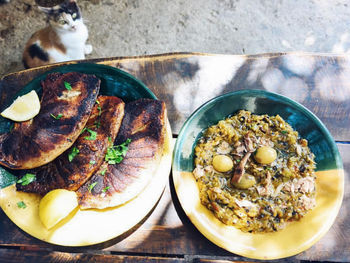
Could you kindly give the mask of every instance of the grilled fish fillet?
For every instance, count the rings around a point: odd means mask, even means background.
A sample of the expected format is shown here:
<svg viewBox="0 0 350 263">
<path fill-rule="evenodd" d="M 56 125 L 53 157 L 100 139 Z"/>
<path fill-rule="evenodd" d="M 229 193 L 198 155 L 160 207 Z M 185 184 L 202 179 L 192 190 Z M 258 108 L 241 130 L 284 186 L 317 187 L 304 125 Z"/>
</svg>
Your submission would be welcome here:
<svg viewBox="0 0 350 263">
<path fill-rule="evenodd" d="M 62 188 L 75 191 L 89 179 L 97 170 L 101 165 L 104 159 L 108 147 L 111 146 L 119 130 L 124 113 L 124 102 L 120 99 L 116 97 L 106 96 L 99 96 L 88 121 L 84 130 L 75 142 L 73 146 L 49 164 L 33 169 L 20 171 L 20 176 L 24 176 L 27 173 L 36 174 L 36 181 L 24 186 L 20 184 L 16 184 L 17 190 L 37 193 L 43 195 L 53 189 Z M 73 157 L 72 152 L 77 149 L 79 151 L 71 161 L 68 157 Z"/>
<path fill-rule="evenodd" d="M 71 146 L 77 138 L 85 125 L 88 119 L 100 88 L 100 80 L 94 76 L 73 72 L 64 74 L 60 73 L 50 73 L 42 83 L 43 93 L 41 100 L 41 108 L 39 114 L 31 120 L 20 123 L 16 123 L 12 131 L 8 133 L 0 135 L 0 164 L 12 169 L 29 169 L 41 166 L 53 160 Z M 57 119 L 53 117 L 62 116 Z M 65 82 L 71 84 L 67 86 Z"/>
<path fill-rule="evenodd" d="M 142 99 L 126 104 L 125 111 L 125 115 L 120 130 L 113 145 L 120 145 L 128 139 L 132 139 L 125 157 L 119 164 L 109 164 L 105 161 L 99 169 L 77 192 L 81 209 L 93 208 L 97 208 L 101 209 L 120 205 L 130 200 L 139 194 L 147 185 L 151 179 L 158 165 L 162 155 L 166 129 L 165 125 L 166 115 L 166 110 L 165 105 L 162 101 L 147 99 Z"/>
</svg>

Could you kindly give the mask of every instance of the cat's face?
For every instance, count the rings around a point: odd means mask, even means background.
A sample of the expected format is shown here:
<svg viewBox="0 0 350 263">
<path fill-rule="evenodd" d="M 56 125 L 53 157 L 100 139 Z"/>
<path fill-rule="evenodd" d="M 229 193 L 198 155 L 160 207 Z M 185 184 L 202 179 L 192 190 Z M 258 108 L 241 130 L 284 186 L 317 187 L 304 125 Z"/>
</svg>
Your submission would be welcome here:
<svg viewBox="0 0 350 263">
<path fill-rule="evenodd" d="M 76 2 L 71 0 L 67 1 L 66 1 L 59 5 L 50 8 L 40 7 L 38 8 L 48 14 L 49 17 L 49 21 L 52 26 L 60 30 L 69 31 L 76 31 L 81 23 L 82 23 L 82 19 L 80 10 Z"/>
</svg>

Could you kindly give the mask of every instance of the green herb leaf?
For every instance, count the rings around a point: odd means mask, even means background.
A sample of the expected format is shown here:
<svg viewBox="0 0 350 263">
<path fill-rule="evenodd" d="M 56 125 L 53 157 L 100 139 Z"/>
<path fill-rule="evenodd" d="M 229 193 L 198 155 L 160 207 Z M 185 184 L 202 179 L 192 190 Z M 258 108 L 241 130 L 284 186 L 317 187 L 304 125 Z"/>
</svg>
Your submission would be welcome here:
<svg viewBox="0 0 350 263">
<path fill-rule="evenodd" d="M 58 114 L 56 117 L 54 114 L 50 114 L 50 116 L 57 120 L 59 120 L 63 115 L 62 114 Z"/>
<path fill-rule="evenodd" d="M 107 168 L 105 169 L 101 172 L 101 176 L 102 174 L 104 176 L 107 170 Z"/>
<path fill-rule="evenodd" d="M 72 90 L 72 88 L 71 84 L 65 81 L 64 80 L 64 85 L 67 90 Z"/>
<path fill-rule="evenodd" d="M 100 104 L 100 103 L 97 99 L 96 102 L 99 106 Z"/>
<path fill-rule="evenodd" d="M 13 130 L 15 123 L 12 123 L 10 127 L 10 132 Z"/>
<path fill-rule="evenodd" d="M 97 107 L 97 108 L 99 111 L 98 117 L 99 116 L 102 114 L 102 110 L 100 106 Z"/>
<path fill-rule="evenodd" d="M 289 132 L 286 130 L 281 131 L 282 134 L 287 134 Z"/>
<path fill-rule="evenodd" d="M 78 148 L 74 146 L 72 149 L 71 153 L 69 154 L 68 155 L 69 162 L 73 162 L 72 161 L 76 156 L 79 152 L 79 149 Z"/>
<path fill-rule="evenodd" d="M 131 141 L 131 139 L 127 139 L 125 142 L 119 145 L 114 146 L 107 148 L 107 152 L 105 156 L 105 161 L 109 162 L 107 163 L 110 164 L 116 164 L 121 162 L 125 156 L 128 150 L 128 147 Z"/>
<path fill-rule="evenodd" d="M 88 187 L 89 192 L 91 192 L 94 187 L 96 186 L 97 182 L 93 182 L 95 183 L 90 184 Z"/>
<path fill-rule="evenodd" d="M 23 186 L 27 185 L 31 183 L 36 180 L 36 176 L 35 174 L 27 173 L 23 176 L 23 177 L 18 180 L 17 179 L 17 183 L 22 185 Z"/>
<path fill-rule="evenodd" d="M 88 163 L 91 165 L 95 164 L 97 162 L 94 160 L 92 160 Z"/>
<path fill-rule="evenodd" d="M 84 127 L 80 134 L 84 133 L 87 129 L 88 128 Z"/>
<path fill-rule="evenodd" d="M 86 131 L 88 131 L 90 134 L 90 136 L 83 137 L 85 138 L 83 139 L 90 140 L 96 140 L 97 132 L 95 131 L 90 130 L 92 129 L 87 128 Z"/>
<path fill-rule="evenodd" d="M 101 122 L 98 120 L 94 122 L 94 126 L 95 125 L 97 129 L 99 129 L 101 125 Z"/>
<path fill-rule="evenodd" d="M 22 201 L 18 202 L 17 201 L 17 206 L 20 208 L 25 209 L 27 207 L 25 203 Z"/>
<path fill-rule="evenodd" d="M 102 191 L 104 194 L 109 188 L 110 190 L 110 186 L 105 187 Z"/>
</svg>

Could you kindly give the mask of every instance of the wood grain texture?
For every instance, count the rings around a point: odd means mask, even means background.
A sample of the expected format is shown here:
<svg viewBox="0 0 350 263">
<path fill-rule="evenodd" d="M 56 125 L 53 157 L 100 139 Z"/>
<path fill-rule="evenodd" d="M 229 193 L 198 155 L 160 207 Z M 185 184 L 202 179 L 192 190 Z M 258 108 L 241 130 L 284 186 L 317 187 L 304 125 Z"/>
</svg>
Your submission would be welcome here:
<svg viewBox="0 0 350 263">
<path fill-rule="evenodd" d="M 6 216 L 1 210 L 0 215 L 0 245 L 7 247 L 20 247 L 22 246 L 33 249 L 43 248 L 52 250 L 75 253 L 79 253 L 103 250 L 104 252 L 125 253 L 136 255 L 144 254 L 153 255 L 186 255 L 187 258 L 196 258 L 199 256 L 211 259 L 234 260 L 242 260 L 243 258 L 226 251 L 213 244 L 209 241 L 194 227 L 185 214 L 179 203 L 171 180 L 169 182 L 162 197 L 156 207 L 144 221 L 124 235 L 102 244 L 88 247 L 78 248 L 69 248 L 51 245 L 31 237 L 16 227 Z M 306 251 L 294 257 L 282 260 L 281 262 L 299 261 L 304 260 L 350 262 L 350 219 L 348 215 L 350 210 L 350 189 L 349 185 L 350 173 L 350 144 L 337 144 L 343 159 L 345 171 L 345 193 L 343 203 L 338 216 L 334 224 L 328 233 L 318 242 L 312 247 Z"/>
<path fill-rule="evenodd" d="M 107 254 L 77 253 L 52 252 L 40 251 L 34 251 L 14 249 L 0 249 L 0 261 L 3 263 L 38 263 L 57 262 L 68 263 L 72 262 L 77 263 L 84 262 L 107 263 L 112 263 L 126 262 L 130 263 L 137 262 L 164 263 L 168 263 L 185 262 L 185 259 L 181 258 L 169 257 L 138 256 L 116 255 Z"/>
<path fill-rule="evenodd" d="M 144 82 L 156 95 L 160 99 L 166 102 L 173 132 L 177 134 L 183 123 L 190 114 L 203 103 L 218 95 L 237 90 L 246 89 L 263 89 L 284 95 L 304 105 L 318 116 L 326 125 L 336 140 L 341 141 L 350 141 L 350 119 L 346 117 L 350 111 L 350 81 L 348 77 L 350 70 L 350 57 L 343 55 L 336 56 L 301 53 L 289 53 L 250 55 L 222 55 L 178 53 L 139 57 L 129 57 L 87 60 L 81 62 L 93 62 L 117 67 L 132 74 Z M 0 106 L 7 99 L 13 96 L 22 86 L 35 77 L 62 64 L 31 69 L 7 75 L 0 83 Z"/>
<path fill-rule="evenodd" d="M 104 64 L 120 68 L 134 75 L 145 83 L 156 95 L 167 104 L 168 114 L 172 127 L 173 133 L 177 134 L 185 119 L 202 103 L 218 95 L 236 90 L 251 88 L 272 91 L 286 96 L 299 102 L 315 113 L 325 124 L 337 141 L 350 141 L 350 72 L 350 57 L 295 53 L 287 54 L 269 54 L 246 56 L 179 53 L 140 57 L 131 57 L 100 59 L 85 61 Z M 53 261 L 66 262 L 75 257 L 89 256 L 91 252 L 133 255 L 129 262 L 143 261 L 143 257 L 137 259 L 136 255 L 167 255 L 171 261 L 173 255 L 180 255 L 177 262 L 183 259 L 194 262 L 204 262 L 246 259 L 230 253 L 209 242 L 192 224 L 184 213 L 178 202 L 171 179 L 159 203 L 142 222 L 122 236 L 99 245 L 80 248 L 69 248 L 51 245 L 31 237 L 19 229 L 0 210 L 0 256 L 10 260 L 17 260 L 12 262 L 20 262 L 14 253 L 15 249 L 5 249 L 23 247 L 30 249 L 44 249 L 63 252 L 56 255 L 52 252 L 44 254 L 53 255 Z M 350 186 L 350 144 L 337 143 L 342 157 L 345 171 L 345 194 L 343 203 L 335 223 L 329 232 L 310 249 L 294 257 L 282 260 L 282 262 L 317 261 L 327 261 L 350 262 Z M 61 64 L 51 66 L 27 70 L 5 76 L 0 82 L 0 110 L 5 101 L 12 97 L 18 90 L 35 77 Z M 41 253 L 29 252 L 33 258 L 39 259 Z M 94 258 L 84 258 L 97 262 L 110 262 Z M 120 263 L 118 255 L 113 255 Z"/>
</svg>

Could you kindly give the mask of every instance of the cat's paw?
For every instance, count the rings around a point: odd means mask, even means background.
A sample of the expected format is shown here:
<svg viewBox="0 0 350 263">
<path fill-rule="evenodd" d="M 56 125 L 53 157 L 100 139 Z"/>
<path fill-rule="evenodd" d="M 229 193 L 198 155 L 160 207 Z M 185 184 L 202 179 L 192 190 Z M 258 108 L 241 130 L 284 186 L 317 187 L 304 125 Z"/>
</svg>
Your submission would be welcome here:
<svg viewBox="0 0 350 263">
<path fill-rule="evenodd" d="M 88 44 L 86 46 L 85 44 L 84 51 L 84 52 L 86 55 L 91 54 L 91 53 L 93 49 L 92 45 Z"/>
</svg>

